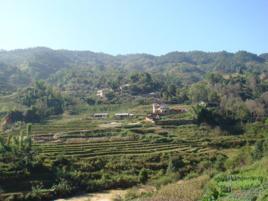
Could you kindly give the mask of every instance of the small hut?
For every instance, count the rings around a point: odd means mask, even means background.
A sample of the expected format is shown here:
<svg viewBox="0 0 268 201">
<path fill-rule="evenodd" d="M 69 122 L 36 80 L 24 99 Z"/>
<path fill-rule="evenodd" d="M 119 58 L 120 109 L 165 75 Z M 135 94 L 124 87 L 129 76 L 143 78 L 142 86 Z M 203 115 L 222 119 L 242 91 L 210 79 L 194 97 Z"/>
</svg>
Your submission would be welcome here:
<svg viewBox="0 0 268 201">
<path fill-rule="evenodd" d="M 94 118 L 103 119 L 108 117 L 108 113 L 94 113 L 93 117 L 94 115 Z"/>
</svg>

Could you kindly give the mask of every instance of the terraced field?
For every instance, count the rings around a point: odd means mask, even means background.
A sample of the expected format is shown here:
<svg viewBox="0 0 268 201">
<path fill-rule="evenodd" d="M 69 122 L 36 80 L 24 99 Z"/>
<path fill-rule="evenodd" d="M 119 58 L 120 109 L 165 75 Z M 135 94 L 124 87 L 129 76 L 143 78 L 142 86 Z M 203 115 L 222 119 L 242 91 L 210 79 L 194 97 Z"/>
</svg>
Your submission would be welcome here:
<svg viewBox="0 0 268 201">
<path fill-rule="evenodd" d="M 193 143 L 191 142 L 172 142 L 168 143 L 164 142 L 153 143 L 150 139 L 146 139 L 146 136 L 150 136 L 156 139 L 161 138 L 161 134 L 170 135 L 171 131 L 176 133 L 180 127 L 172 127 L 166 128 L 154 125 L 132 124 L 129 122 L 124 124 L 123 121 L 112 121 L 102 120 L 83 119 L 85 120 L 71 121 L 67 123 L 57 123 L 37 124 L 33 124 L 32 131 L 33 137 L 36 142 L 34 146 L 47 156 L 54 157 L 58 154 L 71 155 L 85 158 L 100 155 L 137 154 L 169 151 L 184 150 L 188 147 L 190 151 L 193 151 L 189 148 L 202 149 L 200 142 L 193 145 L 188 145 Z M 183 138 L 183 135 L 187 136 L 191 138 L 191 133 L 197 128 L 193 125 L 183 126 L 180 137 Z M 130 134 L 137 134 L 136 139 Z M 112 125 L 108 127 L 99 125 Z"/>
<path fill-rule="evenodd" d="M 183 154 L 199 153 L 203 153 L 209 150 L 204 147 L 200 146 L 201 145 L 190 146 L 186 144 L 178 143 L 154 143 L 139 141 L 126 141 L 120 142 L 106 142 L 84 143 L 68 144 L 64 143 L 56 144 L 38 144 L 34 146 L 41 151 L 42 155 L 46 156 L 50 158 L 55 158 L 57 155 L 62 154 L 66 156 L 70 156 L 82 158 L 89 158 L 102 156 L 125 155 L 131 155 L 150 154 L 154 153 L 175 152 Z"/>
<path fill-rule="evenodd" d="M 209 161 L 213 166 L 213 161 L 217 161 L 217 156 L 226 153 L 228 149 L 242 146 L 247 143 L 256 142 L 256 135 L 243 135 L 239 136 L 225 135 L 215 135 L 215 131 L 205 126 L 199 126 L 195 124 L 188 123 L 181 125 L 161 125 L 149 124 L 142 121 L 143 117 L 136 117 L 129 119 L 124 119 L 120 120 L 111 118 L 107 119 L 94 119 L 91 117 L 85 117 L 58 118 L 52 119 L 41 124 L 32 124 L 33 149 L 38 153 L 38 157 L 47 166 L 41 173 L 38 171 L 30 176 L 27 173 L 14 170 L 12 164 L 0 163 L 1 168 L 5 170 L 5 175 L 12 174 L 16 171 L 19 177 L 26 178 L 19 181 L 15 179 L 9 185 L 3 185 L 4 193 L 6 197 L 24 194 L 30 191 L 33 185 L 41 182 L 46 188 L 49 193 L 53 185 L 59 181 L 55 177 L 55 172 L 62 167 L 57 165 L 63 163 L 65 158 L 72 162 L 70 165 L 73 172 L 71 176 L 76 175 L 79 182 L 82 178 L 86 178 L 81 185 L 88 187 L 93 187 L 86 190 L 91 192 L 97 189 L 108 189 L 128 185 L 130 186 L 139 183 L 139 173 L 144 167 L 152 177 L 158 178 L 161 172 L 165 172 L 171 159 L 181 163 L 180 174 L 185 175 L 192 171 L 203 161 Z M 18 134 L 19 130 L 14 130 L 9 132 L 9 134 Z M 181 118 L 184 118 L 184 113 Z"/>
<path fill-rule="evenodd" d="M 144 124 L 140 122 L 138 118 L 126 120 L 98 120 L 90 118 L 80 118 L 82 119 L 58 120 L 51 120 L 46 123 L 40 124 L 33 124 L 32 129 L 32 134 L 34 141 L 34 148 L 39 151 L 41 155 L 50 159 L 55 159 L 57 156 L 62 155 L 69 157 L 86 159 L 107 156 L 113 156 L 128 155 L 135 156 L 156 153 L 179 153 L 186 156 L 192 154 L 196 155 L 215 151 L 216 143 L 240 143 L 244 141 L 250 141 L 255 139 L 245 139 L 244 137 L 230 136 L 216 136 L 204 128 L 201 128 L 196 125 L 192 124 L 176 126 Z M 19 131 L 13 131 L 14 134 Z"/>
</svg>

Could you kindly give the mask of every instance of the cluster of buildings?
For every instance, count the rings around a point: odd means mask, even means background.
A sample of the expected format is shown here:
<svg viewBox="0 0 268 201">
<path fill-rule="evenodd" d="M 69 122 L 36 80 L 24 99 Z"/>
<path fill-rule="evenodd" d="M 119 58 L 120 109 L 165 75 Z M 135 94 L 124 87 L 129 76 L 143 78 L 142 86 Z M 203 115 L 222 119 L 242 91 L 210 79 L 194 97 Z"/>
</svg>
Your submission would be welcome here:
<svg viewBox="0 0 268 201">
<path fill-rule="evenodd" d="M 170 110 L 168 106 L 165 104 L 159 104 L 155 103 L 151 106 L 153 107 L 152 112 L 150 115 L 155 117 L 158 118 L 159 118 L 159 115 L 168 114 Z M 125 112 L 121 113 L 115 113 L 114 116 L 115 118 L 120 119 L 132 117 L 134 116 L 134 114 Z M 95 118 L 104 119 L 109 117 L 109 113 L 94 113 L 93 116 Z"/>
<path fill-rule="evenodd" d="M 169 108 L 166 104 L 153 103 L 152 106 L 152 113 L 148 114 L 145 118 L 145 121 L 153 123 L 155 123 L 155 121 L 160 120 L 160 115 L 168 114 L 170 109 Z"/>
<path fill-rule="evenodd" d="M 183 108 L 177 109 L 170 109 L 168 106 L 168 105 L 161 103 L 153 103 L 152 106 L 152 112 L 148 114 L 145 118 L 145 121 L 155 123 L 155 121 L 160 120 L 160 116 L 171 114 L 182 113 L 187 112 L 187 109 Z M 116 118 L 118 119 L 129 118 L 134 116 L 134 114 L 125 112 L 121 113 L 117 113 L 112 116 Z M 97 91 L 96 95 L 100 98 L 105 98 L 107 93 L 112 90 L 107 88 L 106 89 L 102 89 Z M 102 119 L 108 118 L 110 116 L 109 113 L 96 113 L 92 116 L 95 118 Z M 121 92 L 126 89 L 131 85 L 128 84 L 126 84 L 119 87 Z M 151 95 L 155 95 L 154 92 L 153 94 L 149 94 Z"/>
<path fill-rule="evenodd" d="M 145 121 L 149 122 L 154 123 L 158 120 L 160 120 L 160 117 L 164 115 L 182 113 L 187 112 L 187 109 L 183 108 L 175 109 L 171 109 L 165 104 L 153 103 L 152 106 L 152 112 L 148 114 L 145 118 Z M 125 112 L 121 113 L 116 113 L 112 116 L 118 119 L 121 119 L 134 117 L 134 114 Z M 95 118 L 100 119 L 104 119 L 109 117 L 110 116 L 109 113 L 96 113 L 92 116 Z"/>
<path fill-rule="evenodd" d="M 170 109 L 169 108 L 166 104 L 162 104 L 154 103 L 152 105 L 152 114 L 164 114 L 168 113 Z"/>
<path fill-rule="evenodd" d="M 176 109 L 171 109 L 165 104 L 153 103 L 152 106 L 152 113 L 148 114 L 145 118 L 145 121 L 149 122 L 154 123 L 158 120 L 160 120 L 160 116 L 166 115 L 169 114 L 183 113 L 188 111 L 188 110 L 184 108 Z"/>
<path fill-rule="evenodd" d="M 113 92 L 114 90 L 110 88 L 105 88 L 97 90 L 96 95 L 98 98 L 105 99 L 107 94 L 110 92 Z M 125 85 L 121 85 L 119 88 L 120 92 L 123 93 L 123 91 L 127 90 L 130 86 L 130 84 L 123 84 Z"/>
</svg>

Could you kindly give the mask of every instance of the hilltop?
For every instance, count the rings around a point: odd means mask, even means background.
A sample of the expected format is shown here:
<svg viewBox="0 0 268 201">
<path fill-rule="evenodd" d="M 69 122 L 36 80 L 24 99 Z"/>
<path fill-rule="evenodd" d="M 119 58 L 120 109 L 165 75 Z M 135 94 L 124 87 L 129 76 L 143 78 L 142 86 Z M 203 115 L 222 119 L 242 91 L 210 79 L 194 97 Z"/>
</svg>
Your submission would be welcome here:
<svg viewBox="0 0 268 201">
<path fill-rule="evenodd" d="M 236 53 L 223 52 L 204 52 L 200 51 L 182 52 L 171 52 L 161 56 L 157 56 L 146 54 L 138 54 L 120 55 L 114 56 L 107 54 L 88 51 L 54 50 L 49 48 L 41 47 L 36 48 L 22 49 L 0 52 L 0 67 L 1 89 L 0 93 L 15 92 L 19 87 L 24 87 L 39 79 L 43 79 L 60 86 L 69 82 L 73 82 L 72 86 L 68 86 L 69 90 L 76 85 L 82 86 L 84 82 L 90 82 L 93 78 L 97 80 L 103 77 L 109 80 L 112 80 L 119 76 L 125 76 L 133 72 L 147 72 L 156 75 L 160 74 L 170 78 L 176 76 L 184 83 L 189 84 L 203 79 L 204 75 L 209 72 L 213 72 L 232 73 L 244 71 L 255 72 L 266 71 L 268 68 L 267 60 L 268 62 L 267 53 L 258 55 L 244 51 L 240 51 Z M 97 88 L 95 83 L 91 90 Z M 105 82 L 102 84 L 108 86 Z M 88 79 L 89 75 L 92 78 Z"/>
</svg>

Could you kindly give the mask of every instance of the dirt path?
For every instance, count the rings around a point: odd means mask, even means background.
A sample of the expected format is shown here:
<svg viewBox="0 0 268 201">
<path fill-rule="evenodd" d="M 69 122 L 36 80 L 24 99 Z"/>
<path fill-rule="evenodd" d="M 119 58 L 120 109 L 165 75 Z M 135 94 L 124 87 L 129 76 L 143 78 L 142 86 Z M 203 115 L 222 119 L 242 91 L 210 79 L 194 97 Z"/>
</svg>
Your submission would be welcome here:
<svg viewBox="0 0 268 201">
<path fill-rule="evenodd" d="M 126 194 L 127 190 L 111 190 L 109 191 L 108 191 L 100 193 L 92 193 L 85 195 L 75 197 L 66 199 L 59 199 L 55 201 L 114 201 L 112 200 L 118 197 L 122 197 Z"/>
</svg>

